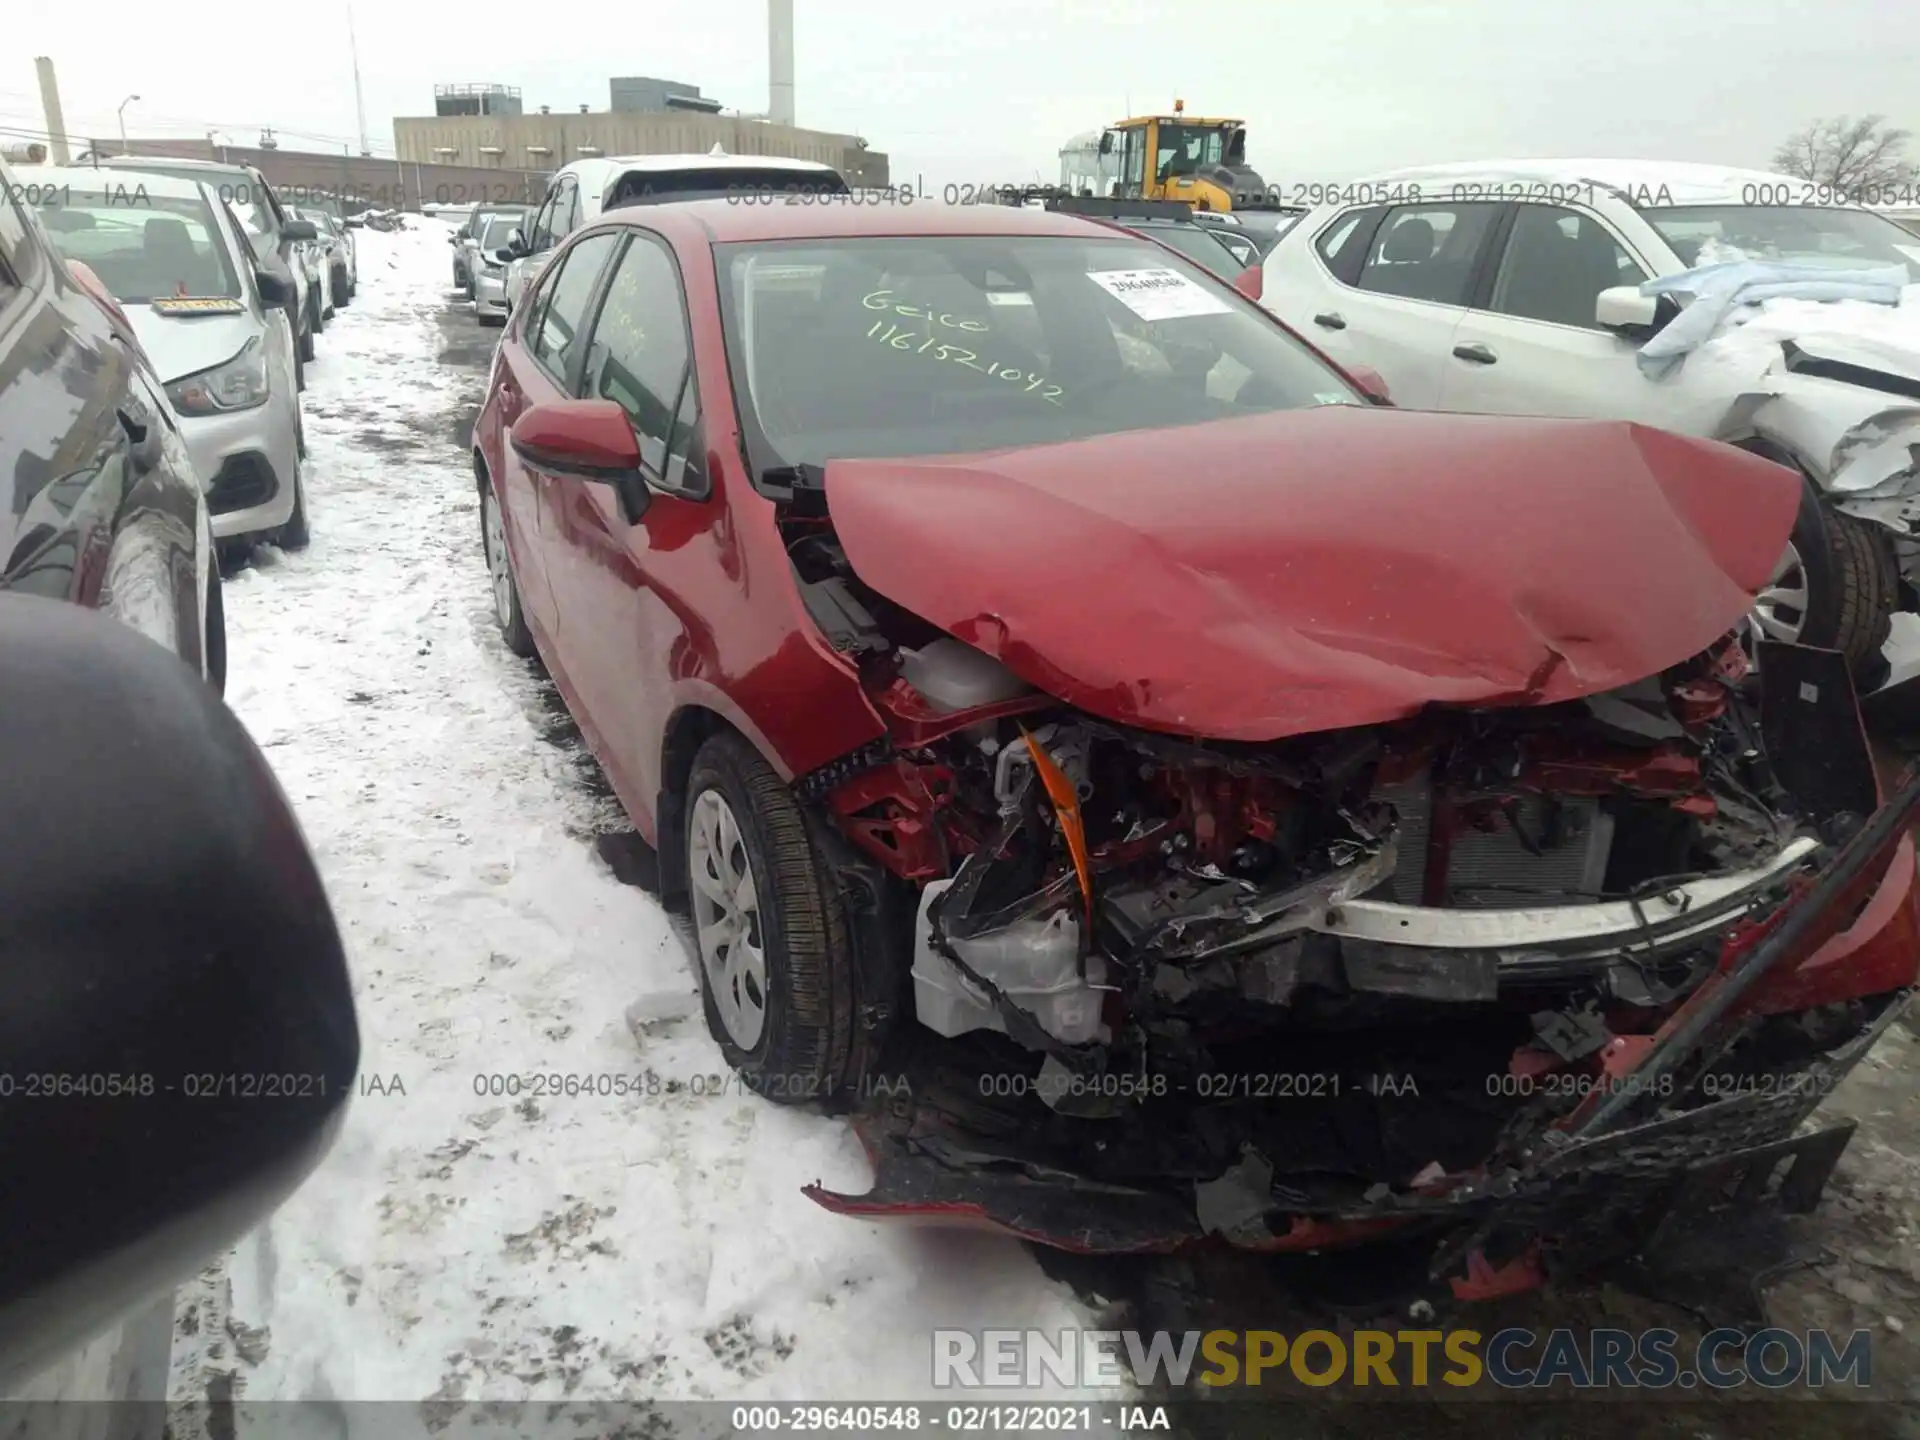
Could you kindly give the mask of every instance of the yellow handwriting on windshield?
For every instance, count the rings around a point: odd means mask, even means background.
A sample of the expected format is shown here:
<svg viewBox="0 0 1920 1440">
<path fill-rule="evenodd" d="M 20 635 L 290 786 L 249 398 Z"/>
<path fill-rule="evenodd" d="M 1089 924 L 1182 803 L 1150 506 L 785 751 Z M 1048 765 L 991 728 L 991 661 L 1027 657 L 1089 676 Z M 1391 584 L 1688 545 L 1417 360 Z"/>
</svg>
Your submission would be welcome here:
<svg viewBox="0 0 1920 1440">
<path fill-rule="evenodd" d="M 892 290 L 882 289 L 870 293 L 863 298 L 862 305 L 870 310 L 888 312 L 908 318 L 927 320 L 928 325 L 972 333 L 981 333 L 990 329 L 985 322 L 971 319 L 957 319 L 951 314 L 920 309 L 910 304 L 901 302 Z"/>
<path fill-rule="evenodd" d="M 897 350 L 913 353 L 971 368 L 983 374 L 1022 388 L 1022 393 L 1038 394 L 1038 398 L 1056 406 L 1062 406 L 1063 389 L 1040 376 L 994 362 L 982 363 L 978 352 L 953 344 L 940 342 L 937 335 L 901 331 L 897 325 L 882 319 L 875 321 L 867 333 L 868 337 Z"/>
</svg>

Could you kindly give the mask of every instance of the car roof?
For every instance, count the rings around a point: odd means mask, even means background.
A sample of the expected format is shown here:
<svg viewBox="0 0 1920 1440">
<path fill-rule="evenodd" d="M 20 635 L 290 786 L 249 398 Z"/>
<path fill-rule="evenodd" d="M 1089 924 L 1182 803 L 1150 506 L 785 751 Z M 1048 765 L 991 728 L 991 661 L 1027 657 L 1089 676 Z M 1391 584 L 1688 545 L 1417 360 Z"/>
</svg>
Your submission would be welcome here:
<svg viewBox="0 0 1920 1440">
<path fill-rule="evenodd" d="M 1368 177 L 1349 188 L 1364 189 L 1365 184 L 1422 182 L 1423 191 L 1429 184 L 1530 184 L 1580 186 L 1589 184 L 1616 193 L 1643 206 L 1727 204 L 1751 203 L 1750 187 L 1761 184 L 1799 187 L 1806 183 L 1768 172 L 1689 162 L 1635 159 L 1533 159 L 1495 159 L 1402 169 Z"/>
<path fill-rule="evenodd" d="M 657 171 L 687 169 L 723 169 L 768 168 L 830 173 L 834 168 L 821 162 L 778 156 L 689 154 L 650 154 L 610 157 L 574 162 L 578 166 L 597 164 L 629 171 Z"/>
<path fill-rule="evenodd" d="M 97 164 L 102 168 L 145 171 L 149 173 L 164 173 L 179 168 L 213 177 L 221 175 L 234 175 L 255 178 L 257 172 L 251 167 L 237 163 L 209 161 L 180 157 L 114 156 L 101 158 Z"/>
<path fill-rule="evenodd" d="M 950 205 L 921 202 L 879 206 L 825 203 L 805 206 L 768 206 L 740 204 L 722 198 L 616 208 L 594 223 L 594 228 L 612 225 L 652 228 L 697 242 L 722 243 L 861 237 L 1002 235 L 1017 236 L 1113 237 L 1116 229 L 1085 218 L 1033 208 L 992 205 Z"/>
<path fill-rule="evenodd" d="M 111 173 L 89 166 L 37 166 L 23 168 L 15 173 L 30 176 L 35 183 L 67 187 L 77 194 L 110 186 L 118 194 L 134 188 L 144 189 L 151 196 L 172 199 L 200 198 L 204 181 L 156 173 L 131 176 L 117 169 Z"/>
<path fill-rule="evenodd" d="M 629 173 L 660 173 L 691 170 L 779 170 L 821 175 L 838 175 L 833 167 L 817 162 L 784 157 L 696 154 L 644 154 L 618 157 L 593 157 L 573 161 L 560 168 L 549 181 L 549 190 L 561 177 L 570 175 L 589 190 L 602 195 L 622 176 Z"/>
</svg>

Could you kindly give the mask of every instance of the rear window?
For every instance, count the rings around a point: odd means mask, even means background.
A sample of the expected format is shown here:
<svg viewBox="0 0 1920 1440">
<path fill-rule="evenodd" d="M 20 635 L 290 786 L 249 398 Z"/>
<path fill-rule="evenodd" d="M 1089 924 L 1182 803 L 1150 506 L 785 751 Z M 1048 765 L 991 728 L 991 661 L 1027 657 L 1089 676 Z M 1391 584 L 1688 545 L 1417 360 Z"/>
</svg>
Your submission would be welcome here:
<svg viewBox="0 0 1920 1440">
<path fill-rule="evenodd" d="M 1319 405 L 1365 403 L 1335 371 L 1258 308 L 1181 257 L 1132 237 L 930 236 L 820 240 L 716 246 L 731 375 L 759 465 L 825 462 L 836 457 L 956 453 L 1053 442 Z"/>
<path fill-rule="evenodd" d="M 844 179 L 835 171 L 798 171 L 783 167 L 737 167 L 626 172 L 608 192 L 605 208 L 701 198 L 748 195 L 765 196 L 840 194 L 851 193 Z"/>
<path fill-rule="evenodd" d="M 42 220 L 61 256 L 87 264 L 116 299 L 131 304 L 181 297 L 242 298 L 243 292 L 211 207 L 199 196 L 176 198 L 151 195 L 135 175 L 85 192 L 77 187 L 62 193 L 65 203 L 42 210 Z"/>
</svg>

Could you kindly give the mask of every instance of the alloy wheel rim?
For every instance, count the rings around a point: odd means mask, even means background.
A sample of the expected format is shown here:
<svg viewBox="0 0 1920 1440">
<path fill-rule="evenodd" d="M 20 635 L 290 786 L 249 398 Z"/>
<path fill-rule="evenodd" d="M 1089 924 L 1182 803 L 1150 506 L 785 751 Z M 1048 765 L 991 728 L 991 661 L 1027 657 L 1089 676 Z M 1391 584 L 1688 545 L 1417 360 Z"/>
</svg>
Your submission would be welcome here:
<svg viewBox="0 0 1920 1440">
<path fill-rule="evenodd" d="M 1796 546 L 1790 542 L 1767 582 L 1757 594 L 1749 614 L 1748 629 L 1751 642 L 1767 639 L 1796 644 L 1805 630 L 1810 587 L 1804 560 Z"/>
<path fill-rule="evenodd" d="M 689 822 L 689 876 L 698 946 L 709 990 L 729 1039 L 742 1050 L 752 1050 L 764 1033 L 767 1007 L 767 969 L 756 880 L 737 818 L 727 800 L 716 790 L 708 789 L 697 798 Z"/>
<path fill-rule="evenodd" d="M 490 493 L 484 500 L 486 547 L 497 619 L 503 628 L 512 621 L 512 582 L 499 507 Z"/>
</svg>

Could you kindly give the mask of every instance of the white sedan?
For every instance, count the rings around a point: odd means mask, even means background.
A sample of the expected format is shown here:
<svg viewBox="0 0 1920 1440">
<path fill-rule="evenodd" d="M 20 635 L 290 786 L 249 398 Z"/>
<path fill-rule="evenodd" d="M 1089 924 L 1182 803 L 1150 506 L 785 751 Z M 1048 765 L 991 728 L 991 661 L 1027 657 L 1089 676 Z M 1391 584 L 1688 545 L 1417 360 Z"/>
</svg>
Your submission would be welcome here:
<svg viewBox="0 0 1920 1440">
<path fill-rule="evenodd" d="M 260 267 L 240 223 L 212 186 L 195 180 L 125 171 L 45 167 L 35 171 L 35 181 L 60 198 L 39 213 L 62 257 L 83 263 L 120 305 L 161 381 L 208 497 L 214 534 L 219 540 L 272 540 L 290 549 L 307 544 L 308 528 L 301 462 L 304 446 L 295 370 L 295 339 L 283 303 L 285 282 Z"/>
<path fill-rule="evenodd" d="M 1770 174 L 1656 162 L 1519 160 L 1408 170 L 1352 185 L 1291 229 L 1264 260 L 1264 305 L 1340 362 L 1375 368 L 1401 407 L 1629 420 L 1738 444 L 1802 471 L 1808 495 L 1792 545 L 1753 613 L 1759 634 L 1846 651 L 1863 681 L 1878 681 L 1892 613 L 1915 607 L 1901 555 L 1920 548 L 1920 469 L 1909 446 L 1920 441 L 1920 290 L 1899 290 L 1920 277 L 1920 241 L 1891 221 L 1859 205 L 1802 202 L 1805 183 Z M 1828 298 L 1820 277 L 1880 276 L 1893 305 L 1783 298 L 1729 306 L 1720 325 L 1676 327 L 1701 333 L 1665 362 L 1641 353 L 1697 295 L 1762 272 L 1709 269 L 1757 261 L 1784 268 L 1796 294 Z"/>
</svg>

